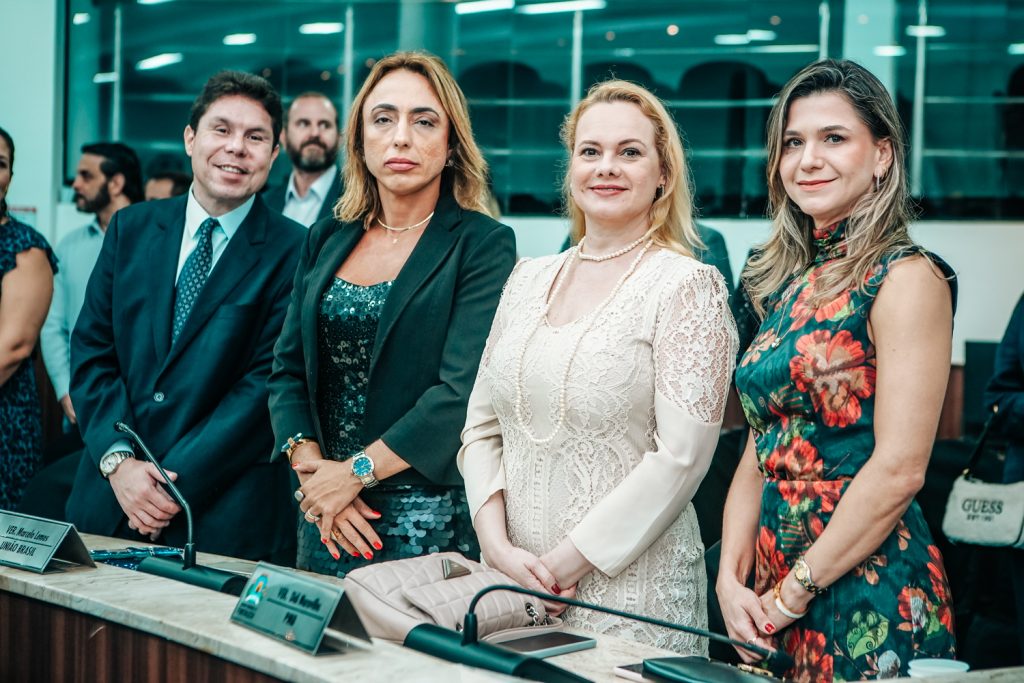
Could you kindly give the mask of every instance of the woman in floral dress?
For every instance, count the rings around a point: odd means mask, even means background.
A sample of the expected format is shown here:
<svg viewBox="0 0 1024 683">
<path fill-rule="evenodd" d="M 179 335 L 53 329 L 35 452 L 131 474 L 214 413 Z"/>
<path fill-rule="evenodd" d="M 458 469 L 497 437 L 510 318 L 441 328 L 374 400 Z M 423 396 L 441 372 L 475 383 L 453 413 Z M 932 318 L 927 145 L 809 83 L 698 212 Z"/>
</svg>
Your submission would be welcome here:
<svg viewBox="0 0 1024 683">
<path fill-rule="evenodd" d="M 906 185 L 904 136 L 894 104 L 880 81 L 850 61 L 823 60 L 806 67 L 785 86 L 769 120 L 768 182 L 773 214 L 773 234 L 744 271 L 744 283 L 763 320 L 759 332 L 737 368 L 736 383 L 752 433 L 726 502 L 718 593 L 731 637 L 786 650 L 797 662 L 789 675 L 797 681 L 853 680 L 904 675 L 912 658 L 955 656 L 952 601 L 940 556 L 914 497 L 923 483 L 942 404 L 950 361 L 955 282 L 950 267 L 912 242 L 907 231 L 911 216 Z M 753 591 L 746 586 L 753 569 Z"/>
</svg>

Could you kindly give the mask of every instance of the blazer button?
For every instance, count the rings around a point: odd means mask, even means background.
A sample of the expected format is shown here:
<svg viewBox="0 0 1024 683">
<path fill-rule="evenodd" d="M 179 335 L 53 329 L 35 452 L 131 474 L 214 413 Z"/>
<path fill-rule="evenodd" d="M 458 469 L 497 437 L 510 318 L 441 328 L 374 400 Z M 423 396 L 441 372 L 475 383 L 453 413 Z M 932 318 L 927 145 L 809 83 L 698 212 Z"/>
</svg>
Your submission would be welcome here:
<svg viewBox="0 0 1024 683">
<path fill-rule="evenodd" d="M 165 396 L 163 392 L 159 392 L 154 393 L 153 398 L 154 402 L 160 403 L 164 401 L 165 400 Z"/>
</svg>

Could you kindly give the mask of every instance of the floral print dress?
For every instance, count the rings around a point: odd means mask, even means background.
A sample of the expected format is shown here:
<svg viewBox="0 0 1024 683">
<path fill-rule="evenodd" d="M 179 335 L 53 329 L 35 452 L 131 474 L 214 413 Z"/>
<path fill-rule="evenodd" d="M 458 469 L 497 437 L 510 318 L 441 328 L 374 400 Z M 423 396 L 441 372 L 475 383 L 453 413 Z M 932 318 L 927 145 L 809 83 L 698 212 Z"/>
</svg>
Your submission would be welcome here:
<svg viewBox="0 0 1024 683">
<path fill-rule="evenodd" d="M 845 222 L 814 233 L 817 253 L 812 264 L 766 302 L 766 317 L 736 371 L 736 383 L 745 414 L 754 431 L 759 468 L 764 478 L 756 554 L 755 590 L 761 595 L 779 581 L 822 532 L 850 481 L 867 461 L 875 448 L 873 424 L 877 354 L 868 336 L 867 323 L 872 303 L 893 262 L 922 251 L 918 246 L 900 249 L 884 257 L 867 279 L 865 292 L 850 290 L 815 310 L 808 303 L 815 280 L 830 261 L 845 254 Z M 933 542 L 916 500 L 877 551 L 812 602 L 807 615 L 779 634 L 777 641 L 797 662 L 789 674 L 796 681 L 857 680 L 905 675 L 912 658 L 955 656 L 952 602 L 940 553 Z M 933 254 L 927 256 L 948 275 L 955 307 L 956 288 L 951 269 Z"/>
</svg>

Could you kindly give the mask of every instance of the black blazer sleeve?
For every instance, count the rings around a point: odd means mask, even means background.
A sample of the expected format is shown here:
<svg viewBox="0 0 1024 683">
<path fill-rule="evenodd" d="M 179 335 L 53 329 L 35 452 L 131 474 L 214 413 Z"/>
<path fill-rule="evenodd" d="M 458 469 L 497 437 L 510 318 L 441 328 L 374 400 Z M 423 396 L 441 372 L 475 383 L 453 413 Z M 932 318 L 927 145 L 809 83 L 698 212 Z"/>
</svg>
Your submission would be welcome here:
<svg viewBox="0 0 1024 683">
<path fill-rule="evenodd" d="M 113 320 L 114 274 L 121 227 L 120 211 L 113 216 L 108 227 L 98 259 L 90 277 L 81 311 L 71 338 L 72 376 L 70 393 L 79 419 L 79 425 L 88 455 L 98 464 L 104 453 L 116 442 L 127 437 L 113 428 L 116 420 L 124 420 L 131 424 L 135 422 L 127 388 L 123 380 L 117 353 Z"/>
<path fill-rule="evenodd" d="M 986 388 L 985 403 L 990 410 L 995 403 L 999 405 L 1000 417 L 999 424 L 1006 435 L 1017 441 L 1024 441 L 1024 295 L 1016 306 L 1002 340 L 997 350 L 994 373 Z"/>
<path fill-rule="evenodd" d="M 433 482 L 444 483 L 461 480 L 455 464 L 469 399 L 485 344 L 504 285 L 515 264 L 515 237 L 510 227 L 491 222 L 493 228 L 483 236 L 475 248 L 466 251 L 460 266 L 454 304 L 444 341 L 438 383 L 426 390 L 411 409 L 382 434 L 382 441 L 418 472 Z"/>
<path fill-rule="evenodd" d="M 299 253 L 298 264 L 282 329 L 274 348 L 273 370 L 268 381 L 270 414 L 276 445 L 280 446 L 289 437 L 301 434 L 310 439 L 317 434 L 309 400 L 302 332 L 302 306 L 306 293 L 309 272 L 324 242 L 336 228 L 338 224 L 333 221 L 317 222 L 309 231 Z M 272 460 L 277 454 L 277 450 L 271 456 Z"/>
</svg>

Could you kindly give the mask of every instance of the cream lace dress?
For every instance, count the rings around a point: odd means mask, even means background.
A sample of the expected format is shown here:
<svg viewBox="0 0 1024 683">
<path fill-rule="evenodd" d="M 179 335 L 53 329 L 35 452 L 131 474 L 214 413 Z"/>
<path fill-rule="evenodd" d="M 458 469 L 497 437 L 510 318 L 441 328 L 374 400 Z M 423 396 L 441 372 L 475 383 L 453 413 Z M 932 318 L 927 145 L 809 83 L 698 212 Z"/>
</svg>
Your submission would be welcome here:
<svg viewBox="0 0 1024 683">
<path fill-rule="evenodd" d="M 579 583 L 578 599 L 695 626 L 707 627 L 706 598 L 707 582 L 697 522 L 691 499 L 707 470 L 718 439 L 737 346 L 735 326 L 727 304 L 727 289 L 717 269 L 665 249 L 649 252 L 582 339 L 568 375 L 566 424 L 552 441 L 538 446 L 526 435 L 515 417 L 516 363 L 526 337 L 536 328 L 523 357 L 524 417 L 535 437 L 546 437 L 557 422 L 558 394 L 567 360 L 593 312 L 563 326 L 537 325 L 554 280 L 570 252 L 519 263 L 506 285 L 487 343 L 471 399 L 458 462 L 465 479 L 472 516 L 495 491 L 504 490 L 508 533 L 512 544 L 540 556 L 567 536 L 596 569 Z M 568 625 L 629 638 L 684 653 L 707 654 L 705 639 L 572 607 L 564 615 Z"/>
</svg>

